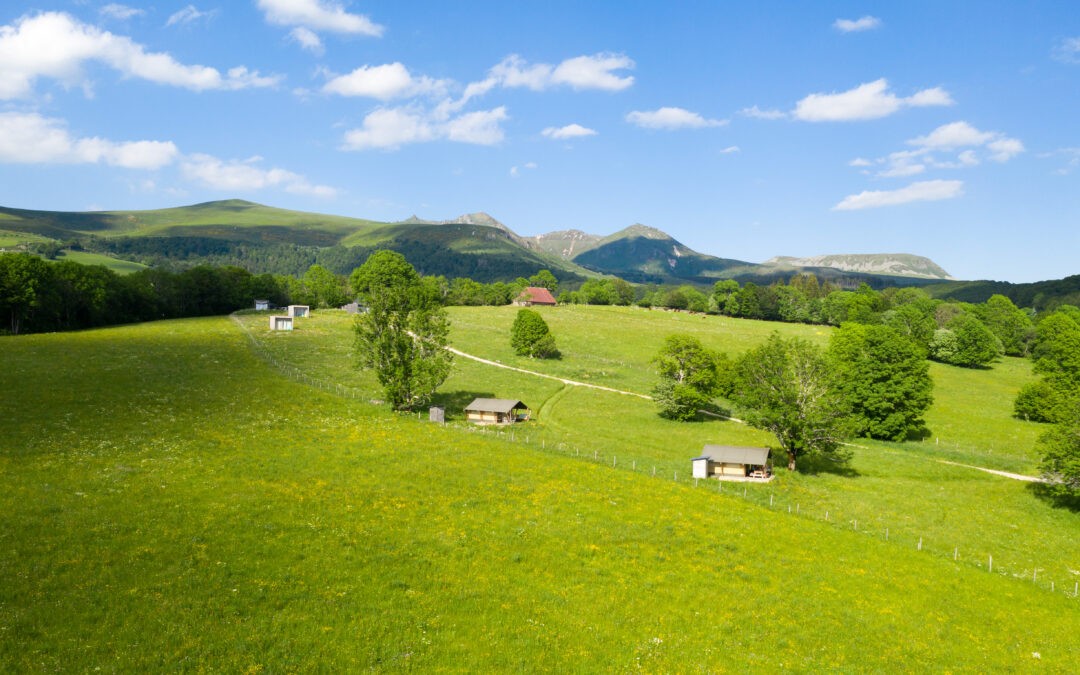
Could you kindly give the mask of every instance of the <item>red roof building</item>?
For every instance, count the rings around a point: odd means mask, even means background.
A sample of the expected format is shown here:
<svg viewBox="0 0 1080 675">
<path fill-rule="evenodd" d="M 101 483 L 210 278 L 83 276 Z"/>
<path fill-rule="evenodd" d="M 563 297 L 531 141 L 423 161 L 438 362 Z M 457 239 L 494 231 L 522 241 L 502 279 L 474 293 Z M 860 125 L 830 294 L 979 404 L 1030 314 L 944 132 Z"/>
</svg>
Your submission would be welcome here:
<svg viewBox="0 0 1080 675">
<path fill-rule="evenodd" d="M 557 302 L 549 290 L 542 287 L 526 287 L 515 300 L 514 304 L 520 306 L 530 306 L 535 305 L 556 306 Z"/>
</svg>

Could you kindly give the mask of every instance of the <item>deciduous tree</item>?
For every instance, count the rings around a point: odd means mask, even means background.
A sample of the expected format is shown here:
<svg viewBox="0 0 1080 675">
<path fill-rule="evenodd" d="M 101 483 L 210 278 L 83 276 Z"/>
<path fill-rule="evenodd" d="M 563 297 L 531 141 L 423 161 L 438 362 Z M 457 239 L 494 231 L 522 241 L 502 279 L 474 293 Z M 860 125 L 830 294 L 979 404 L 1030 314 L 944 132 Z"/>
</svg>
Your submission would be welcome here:
<svg viewBox="0 0 1080 675">
<path fill-rule="evenodd" d="M 520 309 L 511 328 L 511 345 L 516 354 L 535 358 L 550 358 L 558 356 L 555 340 L 545 320 L 537 311 L 530 309 Z"/>
<path fill-rule="evenodd" d="M 700 408 L 708 404 L 720 388 L 722 373 L 725 368 L 726 356 L 704 347 L 698 339 L 688 335 L 678 334 L 668 336 L 661 350 L 653 360 L 660 378 L 658 385 L 653 389 L 652 394 L 660 409 L 661 415 L 668 418 L 683 421 L 693 419 Z"/>
<path fill-rule="evenodd" d="M 349 281 L 368 311 L 358 315 L 355 323 L 356 345 L 359 366 L 374 370 L 390 405 L 396 410 L 409 409 L 427 402 L 449 374 L 451 365 L 451 355 L 446 349 L 449 322 L 433 285 L 425 283 L 400 253 L 384 250 L 372 254 L 364 264 L 352 273 Z"/>
<path fill-rule="evenodd" d="M 785 339 L 774 332 L 764 344 L 746 353 L 736 363 L 732 398 L 741 406 L 743 416 L 750 425 L 773 433 L 788 458 L 788 468 L 795 471 L 797 458 L 819 453 L 840 463 L 850 458 L 841 443 L 852 434 L 851 414 L 823 351 L 806 341 L 797 338 Z"/>
</svg>

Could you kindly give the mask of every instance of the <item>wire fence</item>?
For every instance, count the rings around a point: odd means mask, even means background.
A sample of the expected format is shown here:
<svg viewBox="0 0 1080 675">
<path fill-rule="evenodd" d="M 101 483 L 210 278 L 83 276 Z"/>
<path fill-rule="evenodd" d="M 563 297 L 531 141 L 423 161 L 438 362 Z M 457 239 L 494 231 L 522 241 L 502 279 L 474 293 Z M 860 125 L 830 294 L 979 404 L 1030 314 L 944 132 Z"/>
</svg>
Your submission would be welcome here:
<svg viewBox="0 0 1080 675">
<path fill-rule="evenodd" d="M 671 462 L 656 461 L 650 458 L 625 457 L 621 460 L 615 455 L 565 442 L 558 437 L 549 438 L 547 434 L 524 431 L 511 427 L 492 427 L 451 421 L 442 425 L 449 429 L 491 437 L 533 450 L 586 461 L 613 470 L 630 472 L 731 498 L 738 498 L 762 508 L 794 517 L 823 523 L 879 540 L 1003 576 L 1029 581 L 1041 589 L 1073 598 L 1080 598 L 1080 579 L 1063 577 L 1060 571 L 1048 574 L 1044 568 L 1008 561 L 989 552 L 973 552 L 937 537 L 914 534 L 907 527 L 891 528 L 878 520 L 871 522 L 846 515 L 836 508 L 814 503 L 807 504 L 773 488 L 769 483 L 728 481 L 692 477 L 690 470 L 681 471 Z M 233 314 L 233 319 L 247 338 L 254 354 L 288 379 L 344 398 L 372 403 L 366 392 L 337 383 L 314 378 L 300 369 L 277 358 L 259 342 L 239 318 Z M 422 422 L 424 413 L 418 411 L 417 420 Z"/>
</svg>

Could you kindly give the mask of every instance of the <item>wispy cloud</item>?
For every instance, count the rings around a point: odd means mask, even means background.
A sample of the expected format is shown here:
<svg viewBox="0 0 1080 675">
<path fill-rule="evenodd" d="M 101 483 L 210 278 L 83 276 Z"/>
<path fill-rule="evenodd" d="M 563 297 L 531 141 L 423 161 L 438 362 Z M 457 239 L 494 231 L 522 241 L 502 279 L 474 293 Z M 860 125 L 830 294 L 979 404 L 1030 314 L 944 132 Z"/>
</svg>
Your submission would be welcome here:
<svg viewBox="0 0 1080 675">
<path fill-rule="evenodd" d="M 364 15 L 348 13 L 341 4 L 332 0 L 258 0 L 257 5 L 264 13 L 266 20 L 273 24 L 285 26 L 301 26 L 313 30 L 380 37 L 386 29 Z"/>
<path fill-rule="evenodd" d="M 663 107 L 653 111 L 633 111 L 626 116 L 626 120 L 632 124 L 643 128 L 669 130 L 694 129 L 723 126 L 729 124 L 727 120 L 708 119 L 697 113 L 678 107 Z"/>
<path fill-rule="evenodd" d="M 225 192 L 254 191 L 270 188 L 278 188 L 290 193 L 325 198 L 331 198 L 337 195 L 337 190 L 329 186 L 312 184 L 302 175 L 280 168 L 264 169 L 255 165 L 262 160 L 258 157 L 243 161 L 238 160 L 224 161 L 208 154 L 193 154 L 184 158 L 181 164 L 182 173 L 188 179 L 213 189 Z"/>
<path fill-rule="evenodd" d="M 741 152 L 740 146 L 729 146 L 719 151 L 720 154 L 732 154 Z"/>
<path fill-rule="evenodd" d="M 122 21 L 130 19 L 136 16 L 141 16 L 146 14 L 145 10 L 131 7 L 116 3 L 109 3 L 99 9 L 99 13 L 104 17 Z"/>
<path fill-rule="evenodd" d="M 290 38 L 297 43 L 304 49 L 312 52 L 317 55 L 322 55 L 324 52 L 324 46 L 319 36 L 313 31 L 303 26 L 299 26 L 292 29 L 289 34 Z"/>
<path fill-rule="evenodd" d="M 940 88 L 934 88 L 922 90 L 909 97 L 898 97 L 889 90 L 887 79 L 882 78 L 875 81 L 859 85 L 853 89 L 837 93 L 816 93 L 808 95 L 797 103 L 792 115 L 797 119 L 814 122 L 827 121 L 854 121 L 876 119 L 889 116 L 906 107 L 949 106 L 955 104 L 948 92 Z"/>
<path fill-rule="evenodd" d="M 173 162 L 180 152 L 172 141 L 114 141 L 97 137 L 75 137 L 67 129 L 63 120 L 44 117 L 36 113 L 0 112 L 0 162 L 23 164 L 101 164 L 131 169 L 155 170 Z"/>
<path fill-rule="evenodd" d="M 897 151 L 871 162 L 861 158 L 850 162 L 850 166 L 869 167 L 875 164 L 881 167 L 875 174 L 880 177 L 904 177 L 921 174 L 931 169 L 960 169 L 978 166 L 985 160 L 1001 163 L 1006 162 L 1025 151 L 1022 141 L 996 131 L 982 131 L 963 120 L 939 126 L 926 135 L 907 140 L 906 144 L 914 149 Z"/>
<path fill-rule="evenodd" d="M 882 191 L 865 191 L 858 194 L 848 196 L 834 206 L 832 210 L 842 211 L 884 207 L 924 201 L 938 201 L 956 198 L 963 194 L 963 181 L 955 180 L 932 180 L 913 183 L 902 189 Z"/>
<path fill-rule="evenodd" d="M 746 108 L 739 110 L 740 115 L 751 118 L 771 120 L 782 119 L 787 117 L 787 113 L 774 109 L 761 109 L 756 105 Z"/>
<path fill-rule="evenodd" d="M 180 10 L 170 15 L 165 25 L 168 26 L 185 25 L 193 23 L 200 20 L 209 20 L 218 14 L 218 10 L 214 9 L 206 11 L 201 11 L 193 5 L 189 4 Z"/>
<path fill-rule="evenodd" d="M 66 13 L 49 12 L 21 18 L 15 24 L 0 27 L 0 100 L 25 97 L 31 94 L 34 81 L 42 76 L 55 79 L 67 85 L 76 85 L 89 89 L 90 83 L 81 72 L 84 63 L 93 61 L 105 64 L 126 76 L 197 91 L 216 89 L 238 89 L 276 86 L 282 78 L 275 76 L 264 76 L 243 66 L 234 67 L 223 74 L 213 67 L 181 64 L 167 53 L 151 52 L 132 40 L 78 21 Z"/>
<path fill-rule="evenodd" d="M 547 127 L 540 132 L 545 137 L 557 140 L 562 140 L 592 136 L 597 134 L 598 132 L 594 130 L 575 123 L 561 127 Z"/>
<path fill-rule="evenodd" d="M 1056 60 L 1069 64 L 1080 64 L 1080 37 L 1071 37 L 1063 40 L 1054 48 L 1053 55 Z"/>
<path fill-rule="evenodd" d="M 833 23 L 834 28 L 843 33 L 858 32 L 872 30 L 880 27 L 884 24 L 879 18 L 867 15 L 855 20 L 845 19 L 838 19 Z"/>
<path fill-rule="evenodd" d="M 534 170 L 539 166 L 534 162 L 526 162 L 522 167 L 516 166 L 512 166 L 509 171 L 510 177 L 516 178 L 521 175 L 521 168 L 528 170 Z"/>
</svg>

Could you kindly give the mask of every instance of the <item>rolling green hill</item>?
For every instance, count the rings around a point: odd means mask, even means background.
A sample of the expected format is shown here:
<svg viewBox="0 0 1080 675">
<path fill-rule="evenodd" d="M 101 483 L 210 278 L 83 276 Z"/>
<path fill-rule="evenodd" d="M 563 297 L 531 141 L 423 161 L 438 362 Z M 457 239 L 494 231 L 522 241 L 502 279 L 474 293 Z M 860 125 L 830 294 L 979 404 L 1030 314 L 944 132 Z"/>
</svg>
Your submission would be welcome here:
<svg viewBox="0 0 1080 675">
<path fill-rule="evenodd" d="M 950 538 L 929 535 L 919 551 L 911 532 L 953 532 L 994 547 L 1022 550 L 1025 539 L 1056 565 L 1076 559 L 1076 517 L 1044 507 L 1015 482 L 882 446 L 863 453 L 856 475 L 783 476 L 746 494 L 650 473 L 641 463 L 689 458 L 665 429 L 639 443 L 636 434 L 647 417 L 633 397 L 570 390 L 478 364 L 463 364 L 445 393 L 457 397 L 522 385 L 544 398 L 537 420 L 505 433 L 476 433 L 455 421 L 440 427 L 365 403 L 373 377 L 340 366 L 350 341 L 347 315 L 325 311 L 288 334 L 271 334 L 257 312 L 241 317 L 248 333 L 226 318 L 174 321 L 72 333 L 3 338 L 7 367 L 0 369 L 0 413 L 6 421 L 0 463 L 0 670 L 211 670 L 620 671 L 830 671 L 1073 672 L 1080 659 L 1078 600 L 1047 582 L 1024 577 L 1024 563 L 990 573 L 968 549 L 953 560 Z M 555 309 L 566 350 L 559 366 L 606 382 L 637 367 L 648 332 L 695 327 L 715 340 L 750 345 L 763 334 L 756 322 L 709 321 L 657 311 Z M 618 452 L 638 452 L 637 468 L 621 453 L 614 468 L 605 444 L 600 461 L 553 442 L 566 430 L 606 420 L 626 422 Z M 501 358 L 500 337 L 511 312 L 468 310 L 455 314 L 455 344 Z M 724 439 L 732 422 L 715 422 L 682 432 Z M 644 322 L 623 345 L 609 334 L 612 325 L 623 335 L 641 316 Z M 846 521 L 857 504 L 868 505 L 856 528 Z M 895 528 L 887 541 L 878 526 L 885 521 Z"/>
</svg>

